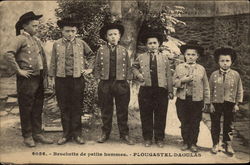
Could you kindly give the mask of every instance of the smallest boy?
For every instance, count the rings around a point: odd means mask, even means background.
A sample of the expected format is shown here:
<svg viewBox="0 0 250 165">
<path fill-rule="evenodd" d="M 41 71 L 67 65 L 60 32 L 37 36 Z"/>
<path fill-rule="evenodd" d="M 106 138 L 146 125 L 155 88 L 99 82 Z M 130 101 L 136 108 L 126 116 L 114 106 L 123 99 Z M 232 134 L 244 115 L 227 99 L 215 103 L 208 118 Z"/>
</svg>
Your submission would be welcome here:
<svg viewBox="0 0 250 165">
<path fill-rule="evenodd" d="M 94 56 L 92 51 L 85 41 L 76 38 L 77 28 L 80 24 L 72 19 L 70 18 L 65 18 L 58 21 L 57 24 L 60 28 L 62 33 L 62 38 L 54 42 L 52 53 L 51 61 L 50 65 L 49 76 L 55 77 L 55 88 L 56 96 L 61 113 L 61 119 L 63 130 L 63 137 L 58 140 L 58 146 L 65 143 L 72 138 L 79 144 L 83 144 L 84 140 L 81 135 L 82 134 L 81 115 L 82 111 L 81 110 L 83 102 L 83 94 L 85 85 L 84 74 L 90 74 L 92 71 L 94 59 Z M 89 67 L 87 70 L 86 64 L 86 56 L 90 57 L 89 58 Z"/>
<path fill-rule="evenodd" d="M 218 152 L 218 148 L 220 132 L 221 128 L 220 127 L 220 121 L 221 115 L 224 115 L 223 128 L 223 142 L 225 146 L 225 151 L 229 154 L 234 154 L 231 144 L 232 130 L 233 112 L 239 110 L 238 103 L 243 101 L 243 89 L 241 79 L 239 73 L 231 68 L 231 64 L 232 65 L 236 59 L 236 53 L 234 49 L 228 48 L 222 48 L 215 50 L 214 56 L 216 63 L 218 63 L 220 68 L 212 73 L 209 83 L 210 83 L 211 97 L 210 115 L 211 117 L 211 131 L 213 144 L 212 153 L 216 154 Z"/>
</svg>

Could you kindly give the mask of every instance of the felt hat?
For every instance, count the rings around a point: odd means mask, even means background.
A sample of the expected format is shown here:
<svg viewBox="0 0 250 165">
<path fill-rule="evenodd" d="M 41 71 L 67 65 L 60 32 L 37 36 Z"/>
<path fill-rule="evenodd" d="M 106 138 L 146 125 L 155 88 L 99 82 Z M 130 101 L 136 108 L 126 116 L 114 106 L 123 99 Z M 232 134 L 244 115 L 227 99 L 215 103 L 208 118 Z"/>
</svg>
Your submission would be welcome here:
<svg viewBox="0 0 250 165">
<path fill-rule="evenodd" d="M 198 54 L 201 56 L 205 55 L 203 54 L 204 52 L 204 48 L 200 45 L 198 41 L 192 40 L 188 42 L 184 45 L 181 45 L 180 50 L 183 55 L 187 49 L 193 49 L 197 50 Z"/>
<path fill-rule="evenodd" d="M 141 41 L 144 45 L 145 44 L 147 43 L 147 39 L 150 38 L 157 38 L 161 46 L 162 44 L 164 39 L 162 33 L 156 32 L 145 32 L 145 33 L 141 35 Z"/>
<path fill-rule="evenodd" d="M 216 62 L 217 63 L 218 63 L 220 55 L 230 55 L 231 57 L 232 62 L 233 64 L 237 57 L 236 51 L 234 49 L 227 47 L 222 47 L 217 49 L 216 49 L 214 53 L 214 58 Z"/>
<path fill-rule="evenodd" d="M 66 18 L 62 18 L 62 19 L 57 21 L 57 24 L 59 28 L 63 28 L 65 26 L 75 27 L 79 28 L 81 24 L 81 23 L 72 18 L 68 17 L 64 17 Z"/>
<path fill-rule="evenodd" d="M 27 23 L 27 22 L 32 20 L 36 20 L 40 19 L 43 15 L 35 15 L 33 11 L 29 11 L 31 12 L 28 12 L 22 15 L 17 22 L 15 26 L 16 31 L 16 35 L 19 35 L 20 34 L 20 30 L 23 29 L 23 24 Z"/>
<path fill-rule="evenodd" d="M 118 29 L 122 38 L 123 34 L 124 34 L 124 26 L 120 24 L 116 23 L 111 23 L 104 25 L 100 30 L 99 35 L 100 33 L 100 38 L 106 41 L 107 41 L 106 37 L 107 33 L 108 30 L 113 29 Z"/>
</svg>

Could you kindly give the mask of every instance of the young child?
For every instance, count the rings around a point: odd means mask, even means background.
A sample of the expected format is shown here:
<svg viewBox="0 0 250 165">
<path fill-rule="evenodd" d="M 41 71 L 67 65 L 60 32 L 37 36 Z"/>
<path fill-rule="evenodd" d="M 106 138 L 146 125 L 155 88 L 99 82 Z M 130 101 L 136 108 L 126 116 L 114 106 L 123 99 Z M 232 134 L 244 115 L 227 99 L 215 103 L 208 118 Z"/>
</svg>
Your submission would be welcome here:
<svg viewBox="0 0 250 165">
<path fill-rule="evenodd" d="M 236 59 L 236 53 L 234 49 L 228 48 L 220 48 L 215 51 L 214 56 L 215 60 L 219 65 L 220 69 L 213 72 L 209 80 L 211 92 L 211 105 L 210 109 L 211 115 L 210 113 L 211 119 L 211 130 L 212 138 L 213 142 L 212 153 L 216 154 L 218 151 L 219 145 L 218 147 L 219 142 L 220 130 L 220 120 L 222 115 L 224 116 L 223 125 L 223 142 L 225 146 L 225 151 L 230 154 L 234 154 L 231 144 L 232 136 L 232 132 L 233 112 L 239 110 L 238 103 L 242 102 L 243 98 L 243 89 L 241 79 L 239 73 L 231 68 L 231 64 L 232 65 Z"/>
<path fill-rule="evenodd" d="M 177 115 L 181 123 L 181 133 L 183 140 L 183 144 L 182 151 L 189 149 L 193 152 L 197 152 L 198 150 L 197 145 L 196 145 L 199 132 L 199 128 L 202 117 L 202 109 L 206 110 L 210 101 L 210 92 L 208 80 L 205 68 L 197 63 L 196 62 L 199 57 L 203 55 L 204 49 L 199 45 L 197 41 L 190 41 L 185 45 L 181 45 L 180 49 L 185 58 L 185 63 L 179 64 L 176 68 L 174 75 L 174 84 L 177 89 L 176 95 L 177 95 L 176 107 L 177 111 Z"/>
<path fill-rule="evenodd" d="M 127 122 L 128 120 L 128 107 L 130 99 L 130 87 L 127 81 L 132 79 L 130 58 L 129 58 L 127 50 L 119 44 L 120 39 L 124 33 L 124 28 L 122 25 L 115 23 L 111 23 L 103 26 L 100 31 L 100 37 L 108 43 L 102 46 L 98 49 L 95 64 L 94 72 L 97 79 L 101 79 L 98 85 L 98 97 L 101 109 L 101 113 L 103 124 L 102 129 L 102 133 L 101 137 L 96 141 L 100 143 L 104 143 L 109 138 L 112 126 L 113 106 L 113 100 L 115 99 L 117 119 L 120 135 L 121 140 L 126 143 L 130 145 L 134 144 L 132 140 L 129 137 L 129 130 Z"/>
<path fill-rule="evenodd" d="M 69 139 L 74 138 L 75 141 L 80 144 L 85 144 L 82 134 L 81 116 L 82 112 L 81 110 L 83 102 L 83 95 L 85 83 L 83 74 L 89 74 L 92 72 L 94 59 L 94 55 L 87 43 L 80 39 L 76 38 L 77 30 L 79 23 L 75 22 L 72 18 L 65 18 L 58 21 L 57 24 L 60 27 L 63 37 L 56 41 L 53 46 L 52 54 L 49 73 L 50 77 L 55 77 L 55 86 L 56 96 L 61 113 L 61 119 L 63 130 L 63 137 L 58 140 L 58 145 L 66 143 Z M 89 68 L 87 69 L 85 65 L 86 61 L 86 56 L 90 57 L 89 58 Z"/>
<path fill-rule="evenodd" d="M 152 142 L 153 134 L 156 143 L 158 147 L 162 148 L 164 145 L 165 132 L 166 120 L 168 104 L 168 97 L 173 100 L 173 95 L 172 76 L 168 59 L 168 57 L 161 52 L 159 52 L 159 48 L 163 42 L 163 36 L 159 33 L 149 32 L 144 34 L 141 40 L 146 46 L 148 51 L 139 55 L 133 64 L 132 69 L 134 75 L 141 83 L 139 91 L 138 100 L 139 104 L 142 127 L 142 132 L 146 147 L 151 146 Z"/>
</svg>

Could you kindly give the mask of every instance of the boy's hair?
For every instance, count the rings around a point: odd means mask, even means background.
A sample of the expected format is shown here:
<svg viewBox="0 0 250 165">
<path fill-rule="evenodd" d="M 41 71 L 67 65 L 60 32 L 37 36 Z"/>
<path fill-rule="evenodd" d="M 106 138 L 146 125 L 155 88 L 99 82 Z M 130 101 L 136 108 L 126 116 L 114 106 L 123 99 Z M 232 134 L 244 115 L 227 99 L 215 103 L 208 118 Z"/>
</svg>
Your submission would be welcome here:
<svg viewBox="0 0 250 165">
<path fill-rule="evenodd" d="M 232 63 L 234 63 L 237 57 L 236 51 L 234 49 L 230 48 L 218 48 L 220 49 L 216 49 L 214 53 L 214 58 L 216 63 L 220 62 L 219 61 L 220 56 L 223 55 L 227 56 L 227 55 L 231 57 Z"/>
</svg>

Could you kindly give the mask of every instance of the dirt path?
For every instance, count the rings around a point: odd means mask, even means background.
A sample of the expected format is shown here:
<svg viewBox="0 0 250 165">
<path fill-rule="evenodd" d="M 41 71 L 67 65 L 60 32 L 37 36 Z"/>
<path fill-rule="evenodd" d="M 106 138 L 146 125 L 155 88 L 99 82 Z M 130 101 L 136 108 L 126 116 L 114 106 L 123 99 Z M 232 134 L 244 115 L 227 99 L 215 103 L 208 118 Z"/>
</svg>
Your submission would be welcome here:
<svg viewBox="0 0 250 165">
<path fill-rule="evenodd" d="M 37 147 L 33 148 L 28 148 L 23 145 L 20 128 L 19 117 L 16 115 L 9 115 L 0 118 L 1 129 L 0 131 L 1 137 L 0 135 L 1 162 L 7 162 L 24 163 L 33 162 L 46 163 L 50 162 L 65 163 L 88 163 L 94 161 L 97 163 L 135 163 L 139 161 L 142 163 L 154 163 L 156 162 L 167 163 L 240 163 L 247 162 L 246 159 L 242 160 L 238 159 L 235 157 L 230 157 L 224 153 L 221 152 L 216 155 L 211 154 L 210 152 L 211 143 L 209 130 L 203 122 L 201 122 L 200 132 L 198 146 L 199 144 L 200 151 L 197 155 L 190 152 L 184 152 L 180 150 L 182 140 L 180 136 L 180 130 L 179 128 L 180 124 L 176 116 L 174 106 L 174 101 L 172 101 L 169 106 L 167 122 L 165 147 L 162 149 L 158 148 L 154 145 L 149 148 L 145 148 L 142 143 L 139 115 L 138 111 L 129 114 L 130 134 L 136 142 L 136 145 L 130 146 L 120 143 L 117 125 L 114 118 L 113 130 L 109 141 L 104 144 L 99 144 L 95 142 L 100 132 L 101 121 L 99 119 L 94 121 L 91 127 L 86 127 L 83 133 L 87 141 L 86 145 L 78 145 L 73 142 L 70 142 L 62 146 L 59 146 L 55 144 L 47 145 L 37 144 Z M 58 132 L 47 133 L 45 134 L 55 141 L 62 135 Z M 45 155 L 39 155 L 40 153 Z"/>
</svg>

